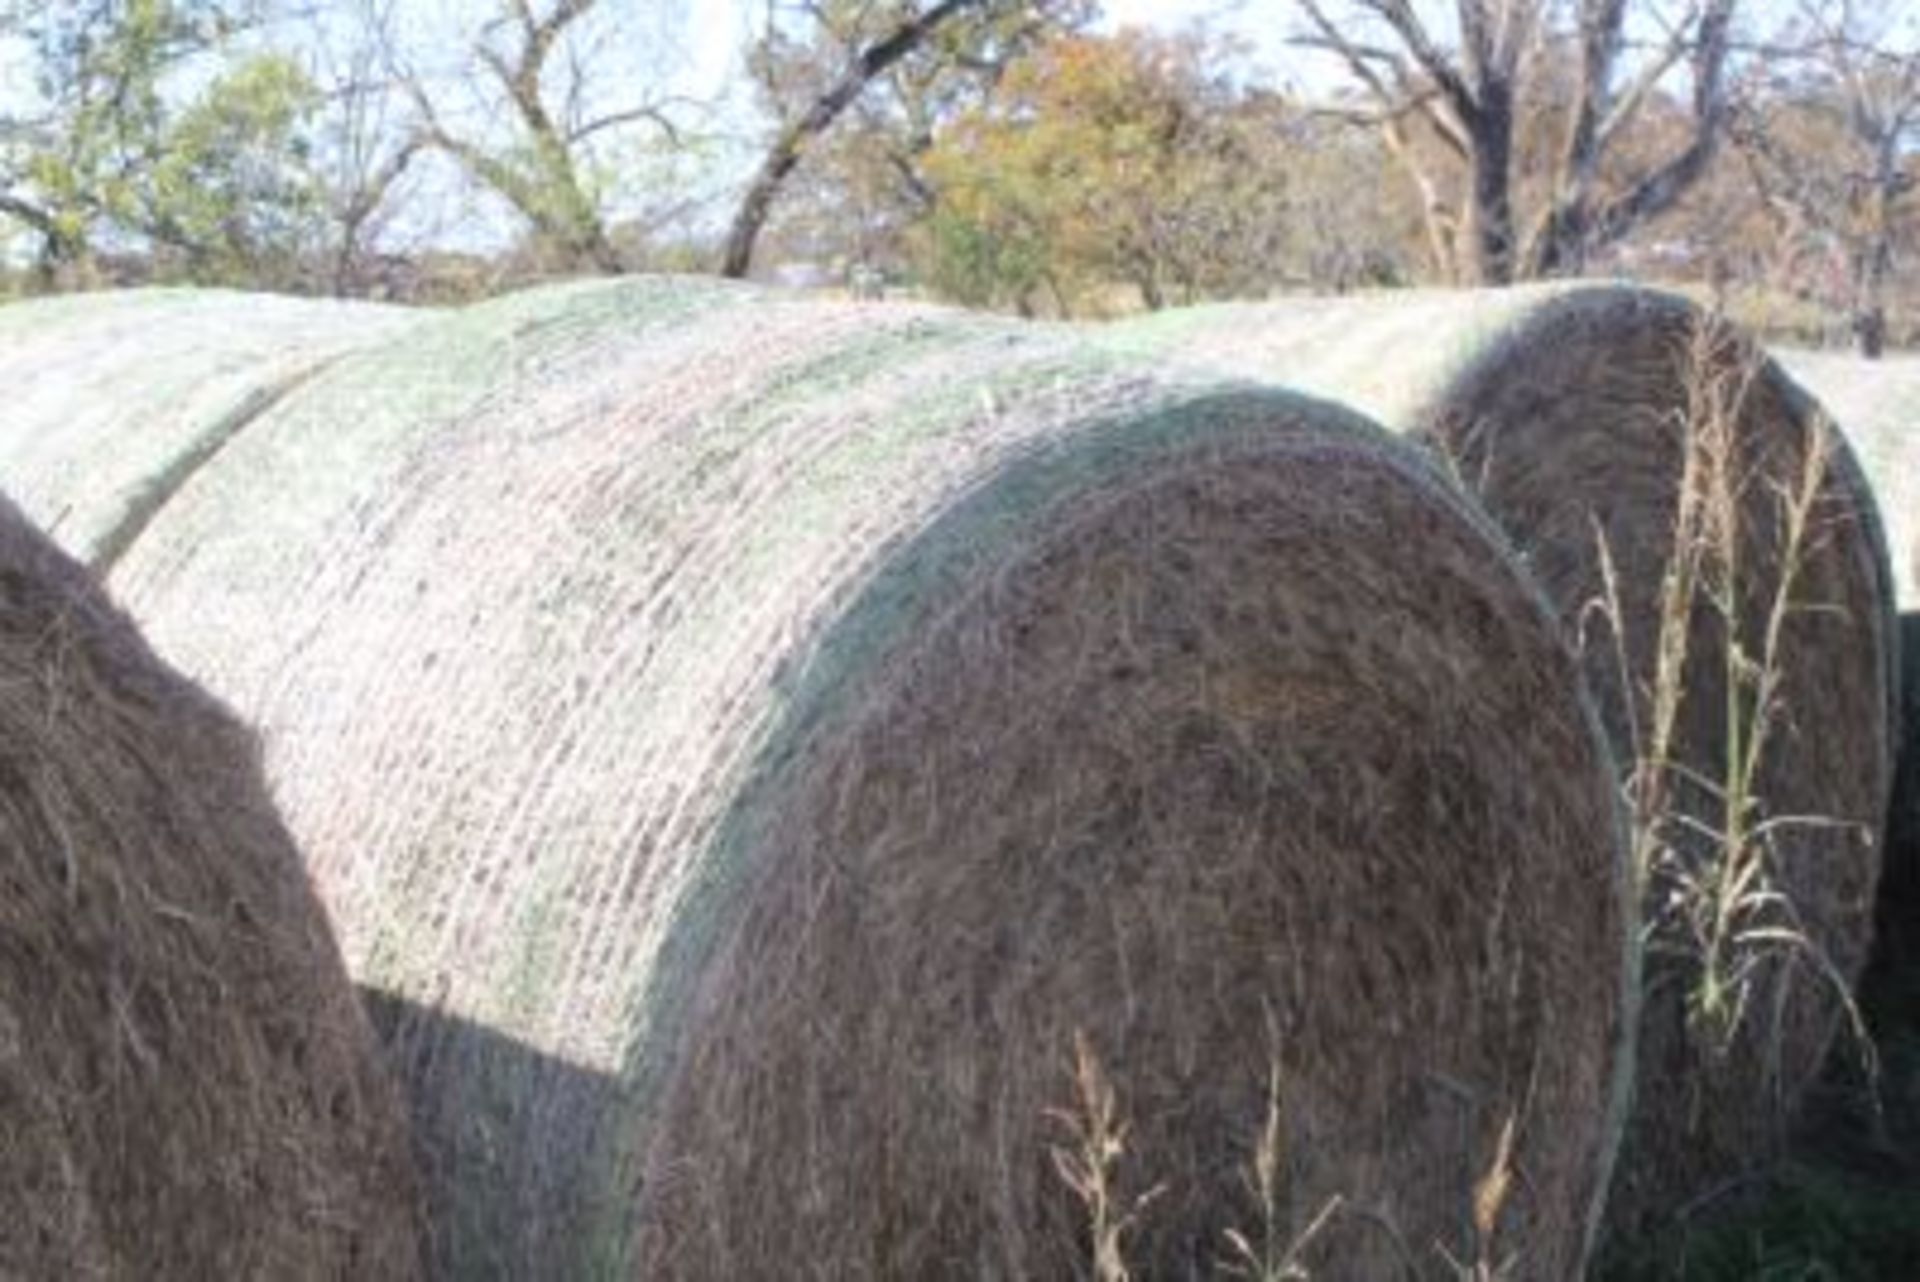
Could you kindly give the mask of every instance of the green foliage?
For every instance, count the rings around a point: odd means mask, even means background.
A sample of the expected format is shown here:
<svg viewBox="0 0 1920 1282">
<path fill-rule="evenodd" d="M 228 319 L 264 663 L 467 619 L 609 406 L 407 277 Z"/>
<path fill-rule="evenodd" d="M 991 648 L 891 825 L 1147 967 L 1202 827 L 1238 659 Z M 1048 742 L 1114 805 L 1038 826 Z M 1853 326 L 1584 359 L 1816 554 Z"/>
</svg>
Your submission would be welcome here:
<svg viewBox="0 0 1920 1282">
<path fill-rule="evenodd" d="M 144 209 L 137 223 L 182 256 L 187 275 L 199 281 L 256 282 L 290 270 L 300 251 L 313 243 L 322 203 L 309 167 L 309 145 L 303 129 L 319 106 L 319 95 L 300 67 L 284 55 L 265 54 L 244 62 L 212 84 L 164 129 L 159 153 L 142 180 Z"/>
<path fill-rule="evenodd" d="M 1071 36 L 1049 42 L 1009 71 L 994 97 L 941 132 L 925 164 L 939 199 L 924 242 L 927 274 L 943 291 L 966 302 L 1030 309 L 1035 288 L 1044 282 L 1058 311 L 1096 307 L 1115 284 L 1132 286 L 1148 308 L 1250 291 L 1278 258 L 1276 239 L 1288 221 L 1286 167 L 1271 149 L 1287 114 L 1277 98 L 1243 91 L 1217 72 L 1224 51 L 1199 37 L 1169 38 L 1129 29 L 1114 37 Z"/>
<path fill-rule="evenodd" d="M 861 263 L 905 274 L 912 254 L 907 243 L 936 204 L 923 162 L 938 133 L 955 120 L 982 107 L 1011 68 L 1051 38 L 1084 29 L 1098 13 L 1092 0 L 988 0 L 945 21 L 920 45 L 868 86 L 831 129 L 803 141 L 801 163 L 787 180 L 767 237 L 777 255 L 839 266 Z M 775 121 L 801 118 L 856 57 L 930 7 L 926 0 L 828 0 L 815 4 L 777 3 L 769 8 L 767 27 L 749 49 L 748 67 L 763 107 Z"/>
<path fill-rule="evenodd" d="M 241 55 L 235 41 L 245 22 L 232 7 L 203 0 L 107 0 L 80 7 L 51 1 L 15 10 L 4 32 L 31 55 L 39 97 L 0 124 L 0 213 L 36 236 L 41 275 L 49 281 L 87 274 L 97 250 L 150 256 L 160 274 L 199 280 L 260 279 L 297 254 L 311 229 L 315 196 L 307 164 L 307 132 L 320 98 L 295 61 L 281 54 Z"/>
<path fill-rule="evenodd" d="M 927 280 L 937 292 L 949 299 L 977 308 L 1011 308 L 1030 314 L 1034 297 L 1045 285 L 1055 293 L 1055 306 L 1065 310 L 1058 282 L 1050 274 L 1051 246 L 1043 229 L 1022 218 L 1023 210 L 1011 200 L 999 209 L 957 209 L 950 205 L 938 205 L 925 227 Z"/>
</svg>

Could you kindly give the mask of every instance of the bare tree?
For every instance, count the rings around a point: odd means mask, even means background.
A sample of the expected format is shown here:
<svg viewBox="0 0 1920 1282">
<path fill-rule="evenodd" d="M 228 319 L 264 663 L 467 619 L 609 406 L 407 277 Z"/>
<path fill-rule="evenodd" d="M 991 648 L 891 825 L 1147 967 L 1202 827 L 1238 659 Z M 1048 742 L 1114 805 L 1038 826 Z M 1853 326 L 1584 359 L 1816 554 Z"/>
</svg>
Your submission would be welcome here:
<svg viewBox="0 0 1920 1282">
<path fill-rule="evenodd" d="M 327 290 L 340 297 L 365 291 L 367 255 L 393 205 L 391 196 L 426 148 L 429 140 L 406 115 L 399 87 L 388 73 L 398 0 L 355 0 L 344 15 L 331 6 L 307 16 L 315 34 L 306 44 L 313 51 L 314 77 L 325 97 L 322 150 L 316 161 L 332 240 L 325 267 Z"/>
<path fill-rule="evenodd" d="M 1758 193 L 1784 235 L 1797 241 L 1814 236 L 1838 245 L 1846 258 L 1849 314 L 1860 352 L 1873 359 L 1883 354 L 1887 339 L 1887 291 L 1894 267 L 1900 215 L 1917 182 L 1909 152 L 1920 131 L 1920 47 L 1899 48 L 1893 30 L 1896 7 L 1871 0 L 1805 0 L 1784 39 L 1768 51 L 1777 74 L 1766 99 L 1743 107 L 1732 130 Z"/>
<path fill-rule="evenodd" d="M 599 193 L 582 160 L 588 146 L 600 136 L 628 126 L 645 125 L 677 139 L 670 96 L 639 92 L 619 106 L 603 106 L 589 73 L 585 42 L 571 39 L 597 9 L 597 0 L 555 0 L 543 10 L 532 0 L 501 0 L 502 11 L 484 26 L 472 48 L 483 78 L 493 91 L 484 128 L 462 128 L 441 106 L 430 78 L 408 67 L 398 72 L 418 110 L 420 136 L 431 146 L 452 157 L 474 181 L 505 199 L 565 262 L 615 274 L 623 265 L 610 233 Z"/>
<path fill-rule="evenodd" d="M 1377 127 L 1420 191 L 1436 266 L 1454 278 L 1484 284 L 1581 270 L 1592 254 L 1614 246 L 1639 226 L 1673 208 L 1708 169 L 1724 136 L 1728 110 L 1727 70 L 1736 0 L 1684 0 L 1684 7 L 1664 15 L 1657 4 L 1642 5 L 1641 16 L 1665 27 L 1660 40 L 1628 57 L 1628 0 L 1572 0 L 1573 30 L 1558 34 L 1550 26 L 1559 8 L 1546 0 L 1456 0 L 1457 43 L 1442 38 L 1432 12 L 1406 0 L 1352 0 L 1338 13 L 1324 0 L 1298 0 L 1311 29 L 1303 42 L 1336 54 L 1362 90 L 1369 106 L 1351 116 Z M 1540 204 L 1527 218 L 1517 211 L 1515 159 L 1520 124 L 1544 99 L 1547 86 L 1534 84 L 1559 63 L 1542 55 L 1570 41 L 1575 48 L 1575 83 Z M 1617 189 L 1600 182 L 1605 155 L 1643 115 L 1671 74 L 1684 68 L 1689 84 L 1689 129 L 1674 151 Z M 1415 129 L 1431 134 L 1445 163 L 1464 173 L 1462 213 L 1449 207 L 1443 183 L 1414 135 Z"/>
</svg>

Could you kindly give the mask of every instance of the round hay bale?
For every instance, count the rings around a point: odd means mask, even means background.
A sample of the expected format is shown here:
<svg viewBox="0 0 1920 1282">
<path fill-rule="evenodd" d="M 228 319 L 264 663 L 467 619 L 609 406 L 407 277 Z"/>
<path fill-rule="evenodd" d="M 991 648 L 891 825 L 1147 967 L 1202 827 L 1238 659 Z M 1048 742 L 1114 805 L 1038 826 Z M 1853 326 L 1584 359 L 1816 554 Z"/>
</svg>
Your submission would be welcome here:
<svg viewBox="0 0 1920 1282">
<path fill-rule="evenodd" d="M 1491 530 L 1414 451 L 1327 403 L 1144 372 L 1063 334 L 915 307 L 840 306 L 703 282 L 621 280 L 543 290 L 467 310 L 334 366 L 277 406 L 198 473 L 121 560 L 115 578 L 167 651 L 259 718 L 279 794 L 409 1075 L 433 1187 L 439 1264 L 456 1275 L 775 1276 L 1068 1275 L 1089 1268 L 1099 1238 L 1058 1159 L 1110 1091 L 1125 1140 L 1108 1175 L 1125 1258 L 1154 1277 L 1214 1268 L 1267 1223 L 1242 1177 L 1271 1133 L 1273 1235 L 1330 1276 L 1375 1277 L 1486 1253 L 1547 1277 L 1578 1273 L 1622 1107 L 1635 949 L 1611 762 L 1559 631 Z"/>
<path fill-rule="evenodd" d="M 7 389 L 6 413 L 0 416 L 0 450 L 8 496 L 65 550 L 99 569 L 110 562 L 190 473 L 277 397 L 347 350 L 390 339 L 418 320 L 418 314 L 396 307 L 216 291 L 146 289 L 65 296 L 0 306 L 0 386 Z"/>
<path fill-rule="evenodd" d="M 1872 361 L 1846 353 L 1781 350 L 1776 355 L 1782 365 L 1820 399 L 1844 427 L 1875 493 L 1896 561 L 1896 585 L 1902 611 L 1920 611 L 1920 356 L 1902 355 Z"/>
<path fill-rule="evenodd" d="M 1899 571 L 1903 661 L 1904 739 L 1889 817 L 1886 857 L 1877 909 L 1873 956 L 1862 986 L 1862 1004 L 1878 1043 L 1880 1069 L 1871 1117 L 1874 1134 L 1882 1132 L 1910 1177 L 1920 1174 L 1920 358 L 1899 355 L 1872 362 L 1851 354 L 1783 350 L 1779 360 L 1818 395 L 1846 427 L 1875 490 L 1895 554 L 1907 563 Z"/>
<path fill-rule="evenodd" d="M 419 1223 L 398 1095 L 383 1070 L 298 856 L 267 801 L 251 738 L 212 700 L 163 666 L 76 566 L 0 500 L 0 1276 L 25 1279 L 417 1277 Z"/>
<path fill-rule="evenodd" d="M 1650 935 L 1637 1104 L 1611 1202 L 1610 1226 L 1625 1236 L 1779 1152 L 1793 1109 L 1816 1077 L 1836 1029 L 1847 1026 L 1847 992 L 1867 956 L 1892 753 L 1893 589 L 1882 530 L 1850 446 L 1781 370 L 1683 299 L 1635 289 L 1586 285 L 1471 293 L 1417 293 L 1220 307 L 1156 316 L 1105 330 L 1102 342 L 1339 397 L 1431 446 L 1509 536 L 1584 651 L 1586 673 L 1622 762 L 1637 769 L 1637 793 L 1662 828 L 1637 859 Z M 1719 841 L 1689 827 L 1728 832 L 1733 811 L 1764 837 L 1738 842 L 1758 876 L 1737 892 Z M 1775 706 L 1764 740 L 1754 739 L 1755 671 L 1782 600 L 1770 696 Z M 1782 571 L 1792 540 L 1782 494 L 1811 498 L 1793 578 Z M 1749 928 L 1792 934 L 1733 952 L 1715 945 Z M 1697 591 L 1667 597 L 1675 565 L 1705 566 Z M 1658 750 L 1661 689 L 1678 695 L 1669 749 Z M 1735 791 L 1730 759 L 1760 741 L 1757 769 Z M 1744 792 L 1751 810 L 1724 799 Z"/>
<path fill-rule="evenodd" d="M 1884 1123 L 1885 1136 L 1909 1183 L 1920 1180 L 1920 613 L 1902 614 L 1904 738 L 1889 817 L 1887 861 L 1878 907 L 1874 953 L 1863 987 L 1863 1002 L 1880 1051 L 1874 1121 Z"/>
</svg>

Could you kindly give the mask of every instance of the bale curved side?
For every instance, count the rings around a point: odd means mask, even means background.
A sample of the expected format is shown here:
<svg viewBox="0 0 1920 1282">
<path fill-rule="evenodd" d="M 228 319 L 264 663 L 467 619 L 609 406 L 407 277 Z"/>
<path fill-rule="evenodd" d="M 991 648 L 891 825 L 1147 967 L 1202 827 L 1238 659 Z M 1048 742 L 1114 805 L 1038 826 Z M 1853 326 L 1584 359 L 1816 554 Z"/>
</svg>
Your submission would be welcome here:
<svg viewBox="0 0 1920 1282">
<path fill-rule="evenodd" d="M 418 1225 L 401 1114 L 296 853 L 268 804 L 249 735 L 204 694 L 161 666 L 76 566 L 0 501 L 0 1029 L 0 1275 L 25 1278 L 405 1278 L 418 1275 Z"/>
<path fill-rule="evenodd" d="M 1811 390 L 1843 426 L 1875 491 L 1896 563 L 1896 588 L 1903 611 L 1920 610 L 1920 356 L 1894 356 L 1871 361 L 1850 354 L 1789 350 L 1778 351 L 1780 363 Z"/>
<path fill-rule="evenodd" d="M 395 337 L 420 318 L 398 307 L 207 290 L 145 289 L 66 296 L 0 306 L 0 386 L 8 389 L 5 413 L 0 416 L 0 471 L 13 502 L 72 555 L 97 567 L 114 559 L 156 509 L 202 462 L 289 388 L 346 351 Z"/>
<path fill-rule="evenodd" d="M 1005 1276 L 1049 1276 L 1075 1242 L 1069 1195 L 1048 1164 L 1076 1027 L 1087 1035 L 1139 1140 L 1124 1166 L 1129 1188 L 1167 1182 L 1135 1240 L 1147 1268 L 1225 1250 L 1225 1226 L 1257 1231 L 1256 1209 L 1223 1193 L 1261 1129 L 1271 1051 L 1289 1140 L 1295 1232 L 1337 1191 L 1351 1210 L 1316 1240 L 1340 1275 L 1375 1273 L 1391 1221 L 1419 1259 L 1471 1247 L 1469 1201 L 1510 1119 L 1512 1193 L 1490 1212 L 1495 1245 L 1558 1277 L 1582 1258 L 1625 1082 L 1630 916 L 1608 758 L 1556 629 L 1494 537 L 1411 452 L 1332 406 L 1151 375 L 1052 333 L 925 309 L 828 306 L 742 288 L 633 280 L 541 291 L 466 311 L 327 371 L 234 442 L 136 542 L 115 577 L 167 651 L 259 718 L 277 785 L 362 979 L 428 1012 L 395 1017 L 433 1159 L 442 1266 L 533 1277 L 629 1272 L 651 1261 L 691 1276 L 787 1270 L 799 1238 L 823 1273 L 953 1269 L 957 1242 Z M 721 1256 L 691 1238 L 689 1195 L 817 1187 L 826 1203 L 733 1200 Z M 705 1130 L 744 1093 L 754 1106 Z"/>
<path fill-rule="evenodd" d="M 1627 288 L 1574 286 L 1464 294 L 1422 294 L 1222 308 L 1146 320 L 1107 336 L 1124 350 L 1174 352 L 1198 363 L 1342 397 L 1433 446 L 1514 542 L 1569 629 L 1585 643 L 1586 672 L 1623 761 L 1648 759 L 1661 650 L 1664 600 L 1687 461 L 1718 398 L 1736 498 L 1725 526 L 1739 530 L 1728 598 L 1747 655 L 1759 656 L 1783 582 L 1781 492 L 1800 488 L 1821 415 L 1789 379 L 1682 299 Z M 1832 439 L 1779 636 L 1775 717 L 1754 784 L 1748 824 L 1774 819 L 1761 874 L 1787 909 L 1754 911 L 1749 921 L 1795 932 L 1810 945 L 1763 949 L 1743 981 L 1748 998 L 1736 1041 L 1696 1035 L 1704 949 L 1691 915 L 1715 893 L 1681 880 L 1705 868 L 1703 842 L 1671 841 L 1680 857 L 1644 871 L 1652 933 L 1638 1103 L 1609 1216 L 1624 1235 L 1778 1151 L 1793 1107 L 1815 1077 L 1867 953 L 1892 755 L 1894 581 L 1874 504 L 1846 441 Z M 1726 828 L 1725 808 L 1710 786 L 1729 778 L 1729 753 L 1745 739 L 1752 708 L 1729 714 L 1730 646 L 1721 608 L 1702 591 L 1685 606 L 1686 625 L 1663 630 L 1688 648 L 1669 771 L 1667 805 L 1685 821 Z M 1594 607 L 1609 595 L 1600 542 L 1615 564 L 1624 636 L 1617 639 Z M 1712 518 L 1696 530 L 1715 538 Z"/>
<path fill-rule="evenodd" d="M 1855 1110 L 1877 1123 L 1871 1130 L 1880 1157 L 1889 1149 L 1900 1173 L 1911 1185 L 1920 1181 L 1920 611 L 1900 617 L 1903 652 L 1903 743 L 1887 827 L 1887 859 L 1877 909 L 1875 948 L 1863 984 L 1862 1004 L 1877 1041 L 1879 1068 L 1870 1108 Z"/>
</svg>

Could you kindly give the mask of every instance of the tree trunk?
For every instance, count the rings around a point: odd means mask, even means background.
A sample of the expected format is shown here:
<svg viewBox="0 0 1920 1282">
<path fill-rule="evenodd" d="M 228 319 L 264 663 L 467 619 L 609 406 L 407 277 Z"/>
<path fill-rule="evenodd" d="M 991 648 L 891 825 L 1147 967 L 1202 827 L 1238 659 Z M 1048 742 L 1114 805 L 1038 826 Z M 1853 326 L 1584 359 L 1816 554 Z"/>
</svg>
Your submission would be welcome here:
<svg viewBox="0 0 1920 1282">
<path fill-rule="evenodd" d="M 1511 176 L 1513 121 L 1512 86 L 1501 81 L 1484 84 L 1476 116 L 1472 126 L 1471 193 L 1467 231 L 1471 284 L 1486 286 L 1506 285 L 1513 281 L 1515 244 Z"/>
<path fill-rule="evenodd" d="M 743 279 L 750 270 L 755 246 L 771 212 L 775 197 L 809 145 L 833 124 L 872 82 L 919 47 L 942 23 L 966 10 L 978 7 L 986 0 L 943 0 L 928 10 L 901 23 L 891 34 L 865 49 L 799 118 L 782 129 L 746 190 L 730 228 L 723 255 L 721 275 Z"/>
<path fill-rule="evenodd" d="M 745 278 L 750 270 L 755 246 L 769 216 L 778 191 L 798 163 L 802 146 L 809 135 L 802 132 L 801 125 L 784 130 L 760 166 L 742 199 L 730 228 L 724 251 L 721 275 L 732 278 Z"/>
<path fill-rule="evenodd" d="M 84 234 L 77 235 L 69 231 L 61 219 L 35 203 L 0 192 L 0 215 L 10 216 L 26 224 L 41 240 L 35 257 L 34 274 L 37 288 L 48 293 L 62 288 L 68 277 L 83 273 L 88 268 L 91 252 Z"/>
<path fill-rule="evenodd" d="M 1868 359 L 1879 360 L 1884 354 L 1887 340 L 1886 283 L 1891 271 L 1891 236 L 1885 208 L 1876 208 L 1878 219 L 1867 242 L 1854 258 L 1853 325 L 1860 355 Z M 1885 205 L 1884 199 L 1876 199 L 1876 207 Z"/>
</svg>

